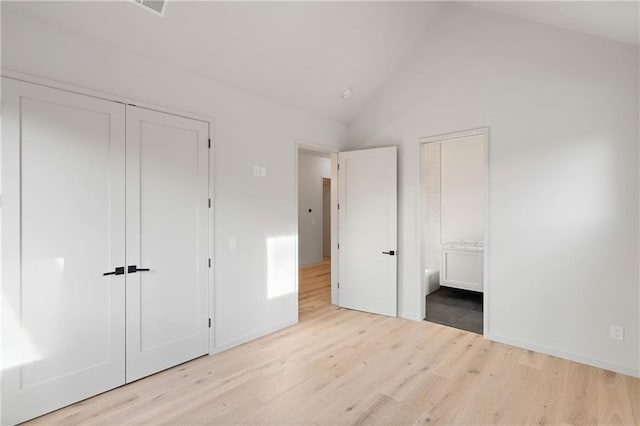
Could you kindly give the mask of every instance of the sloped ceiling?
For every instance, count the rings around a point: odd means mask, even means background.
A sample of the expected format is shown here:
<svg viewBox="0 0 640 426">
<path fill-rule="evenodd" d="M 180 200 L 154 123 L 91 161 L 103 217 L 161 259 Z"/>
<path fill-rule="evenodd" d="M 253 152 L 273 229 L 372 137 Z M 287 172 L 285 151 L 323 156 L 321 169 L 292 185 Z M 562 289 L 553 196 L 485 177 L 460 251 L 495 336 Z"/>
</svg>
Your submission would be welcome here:
<svg viewBox="0 0 640 426">
<path fill-rule="evenodd" d="M 181 67 L 224 84 L 296 107 L 301 107 L 343 122 L 348 122 L 413 49 L 424 31 L 442 8 L 442 3 L 422 3 L 232 2 L 198 2 L 170 1 L 163 19 L 130 2 L 25 2 L 3 3 L 3 21 L 18 13 L 135 53 L 142 53 L 165 62 L 178 63 Z M 343 88 L 353 86 L 353 97 L 341 99 Z"/>
<path fill-rule="evenodd" d="M 637 45 L 639 44 L 639 1 L 630 1 L 504 1 L 500 2 L 486 1 L 479 1 L 467 4 L 477 7 L 546 24 L 573 30 Z"/>
<path fill-rule="evenodd" d="M 451 4 L 446 2 L 206 2 L 170 1 L 162 19 L 129 1 L 67 2 L 10 2 L 2 1 L 2 22 L 20 17 L 46 23 L 76 34 L 169 63 L 224 84 L 294 107 L 303 108 L 345 123 L 350 122 L 409 56 L 428 33 L 429 28 Z M 559 2 L 544 4 L 529 2 L 480 2 L 472 5 L 545 23 L 637 44 L 637 20 L 631 20 L 626 16 L 637 12 L 637 2 L 604 2 L 598 3 Z M 345 87 L 353 87 L 353 95 L 345 100 L 340 96 Z"/>
</svg>

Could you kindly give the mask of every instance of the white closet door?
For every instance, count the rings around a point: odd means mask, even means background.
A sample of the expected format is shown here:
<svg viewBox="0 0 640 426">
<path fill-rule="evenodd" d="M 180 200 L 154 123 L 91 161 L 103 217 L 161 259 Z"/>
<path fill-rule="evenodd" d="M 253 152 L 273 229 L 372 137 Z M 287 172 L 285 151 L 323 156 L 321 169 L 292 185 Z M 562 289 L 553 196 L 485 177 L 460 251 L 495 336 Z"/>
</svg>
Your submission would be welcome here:
<svg viewBox="0 0 640 426">
<path fill-rule="evenodd" d="M 125 275 L 102 275 L 124 265 L 125 203 L 124 171 L 125 165 L 124 105 L 76 94 L 2 78 L 2 412 L 2 424 L 15 424 L 105 391 L 125 383 Z"/>
<path fill-rule="evenodd" d="M 132 106 L 127 106 L 127 264 L 128 268 L 127 279 L 127 381 L 129 382 L 208 353 L 209 338 L 208 285 L 208 123 Z"/>
</svg>

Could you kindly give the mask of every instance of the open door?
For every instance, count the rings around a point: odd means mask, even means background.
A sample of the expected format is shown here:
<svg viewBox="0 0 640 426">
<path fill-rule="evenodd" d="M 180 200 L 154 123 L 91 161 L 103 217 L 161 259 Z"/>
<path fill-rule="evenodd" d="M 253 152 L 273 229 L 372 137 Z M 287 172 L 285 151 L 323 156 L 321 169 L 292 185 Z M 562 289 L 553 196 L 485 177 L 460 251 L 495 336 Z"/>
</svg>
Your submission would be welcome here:
<svg viewBox="0 0 640 426">
<path fill-rule="evenodd" d="M 390 316 L 397 316 L 397 147 L 380 148 L 338 153 L 338 160 L 338 303 L 341 307 Z"/>
</svg>

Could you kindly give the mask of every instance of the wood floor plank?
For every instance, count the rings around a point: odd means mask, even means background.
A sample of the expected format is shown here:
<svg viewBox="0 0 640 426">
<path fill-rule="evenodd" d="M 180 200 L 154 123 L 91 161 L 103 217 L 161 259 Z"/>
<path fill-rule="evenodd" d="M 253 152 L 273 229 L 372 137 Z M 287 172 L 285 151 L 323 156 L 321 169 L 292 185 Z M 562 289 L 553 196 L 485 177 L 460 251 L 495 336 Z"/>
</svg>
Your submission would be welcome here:
<svg viewBox="0 0 640 426">
<path fill-rule="evenodd" d="M 640 380 L 588 366 L 486 340 L 482 336 L 436 324 L 387 317 L 339 308 L 330 304 L 330 260 L 300 268 L 299 324 L 218 354 L 197 359 L 36 419 L 30 424 L 49 425 L 151 425 L 162 424 L 253 425 L 362 424 L 381 425 L 454 424 L 465 425 L 488 424 L 541 424 L 546 425 L 569 424 L 640 425 Z"/>
</svg>

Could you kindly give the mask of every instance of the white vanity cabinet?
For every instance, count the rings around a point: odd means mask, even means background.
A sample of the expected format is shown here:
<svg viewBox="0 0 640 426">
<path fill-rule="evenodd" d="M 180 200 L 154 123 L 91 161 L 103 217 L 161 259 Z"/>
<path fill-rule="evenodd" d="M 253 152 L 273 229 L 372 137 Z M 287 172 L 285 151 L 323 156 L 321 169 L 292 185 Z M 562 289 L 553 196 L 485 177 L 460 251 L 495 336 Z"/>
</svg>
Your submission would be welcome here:
<svg viewBox="0 0 640 426">
<path fill-rule="evenodd" d="M 462 246 L 460 247 L 443 247 L 441 258 L 441 271 L 440 284 L 444 286 L 457 288 L 481 292 L 483 291 L 483 248 L 471 246 L 467 247 Z"/>
</svg>

